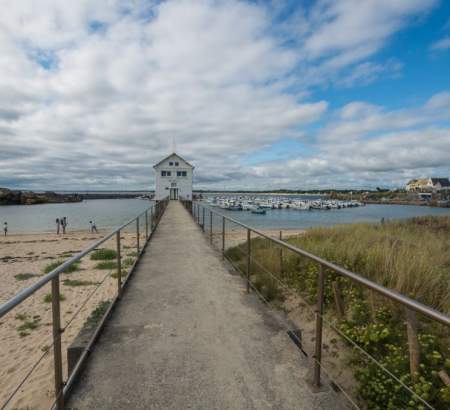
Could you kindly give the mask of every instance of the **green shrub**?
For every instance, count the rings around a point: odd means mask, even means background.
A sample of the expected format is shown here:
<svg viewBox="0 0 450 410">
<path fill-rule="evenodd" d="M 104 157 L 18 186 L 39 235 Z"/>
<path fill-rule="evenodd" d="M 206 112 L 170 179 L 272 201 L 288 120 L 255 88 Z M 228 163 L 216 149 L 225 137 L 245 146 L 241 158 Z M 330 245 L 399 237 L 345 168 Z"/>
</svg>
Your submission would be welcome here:
<svg viewBox="0 0 450 410">
<path fill-rule="evenodd" d="M 76 287 L 83 286 L 90 286 L 98 284 L 97 282 L 88 281 L 84 280 L 77 280 L 65 279 L 62 283 L 66 286 Z"/>
<path fill-rule="evenodd" d="M 51 303 L 52 301 L 52 295 L 51 293 L 47 293 L 44 297 L 44 299 L 43 299 L 45 303 Z M 61 293 L 60 292 L 59 299 L 60 301 L 64 301 L 66 299 L 64 295 Z"/>
<path fill-rule="evenodd" d="M 16 319 L 21 321 L 23 322 L 19 327 L 18 325 L 17 330 L 19 333 L 20 337 L 24 337 L 29 335 L 31 331 L 39 327 L 39 322 L 40 324 L 41 319 L 39 315 L 36 315 L 31 318 L 28 314 L 16 314 Z"/>
<path fill-rule="evenodd" d="M 127 268 L 133 265 L 135 261 L 135 258 L 125 258 L 122 262 L 122 266 L 125 268 Z"/>
<path fill-rule="evenodd" d="M 117 253 L 115 250 L 111 249 L 100 249 L 93 251 L 90 257 L 91 260 L 111 260 L 116 258 L 117 257 Z"/>
<path fill-rule="evenodd" d="M 89 317 L 86 321 L 86 325 L 92 327 L 93 327 L 98 324 L 104 315 L 108 308 L 111 302 L 108 300 L 106 301 L 101 301 L 97 306 L 91 313 Z"/>
<path fill-rule="evenodd" d="M 104 270 L 108 270 L 117 269 L 117 263 L 113 261 L 103 261 L 105 262 L 100 262 L 95 265 L 94 268 L 95 269 Z"/>
<path fill-rule="evenodd" d="M 65 262 L 64 260 L 57 260 L 45 266 L 43 270 L 43 273 L 47 274 L 57 268 Z M 70 266 L 65 269 L 63 273 L 72 273 L 80 269 L 80 262 L 78 261 L 73 263 Z"/>
<path fill-rule="evenodd" d="M 19 281 L 22 281 L 27 280 L 31 278 L 40 276 L 40 275 L 29 273 L 21 273 L 23 274 L 18 274 L 14 276 L 15 279 Z"/>
</svg>

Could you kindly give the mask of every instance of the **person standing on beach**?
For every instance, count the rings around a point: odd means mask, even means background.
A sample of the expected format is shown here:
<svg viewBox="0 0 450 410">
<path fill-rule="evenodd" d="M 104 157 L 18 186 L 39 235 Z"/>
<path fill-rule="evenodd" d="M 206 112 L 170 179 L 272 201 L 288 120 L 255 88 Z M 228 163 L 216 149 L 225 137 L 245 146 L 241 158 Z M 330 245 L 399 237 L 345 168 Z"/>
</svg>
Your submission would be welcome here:
<svg viewBox="0 0 450 410">
<path fill-rule="evenodd" d="M 8 231 L 8 227 L 7 222 L 4 222 L 4 236 L 7 236 Z"/>
<path fill-rule="evenodd" d="M 57 232 L 56 232 L 59 236 L 60 232 L 60 219 L 58 218 L 56 218 L 56 222 Z"/>
<path fill-rule="evenodd" d="M 65 234 L 66 232 L 67 221 L 67 217 L 64 217 L 62 218 L 61 219 L 62 233 Z"/>
<path fill-rule="evenodd" d="M 98 233 L 98 232 L 95 222 L 91 221 L 89 221 L 90 225 L 90 229 L 91 233 Z"/>
</svg>

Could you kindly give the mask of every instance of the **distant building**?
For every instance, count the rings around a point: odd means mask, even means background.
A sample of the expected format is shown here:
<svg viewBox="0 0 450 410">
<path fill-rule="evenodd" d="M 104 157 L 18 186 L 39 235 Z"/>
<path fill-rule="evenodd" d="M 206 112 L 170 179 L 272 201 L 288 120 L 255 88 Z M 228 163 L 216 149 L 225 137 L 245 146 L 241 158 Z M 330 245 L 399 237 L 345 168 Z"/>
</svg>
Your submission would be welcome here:
<svg viewBox="0 0 450 410">
<path fill-rule="evenodd" d="M 448 178 L 423 178 L 421 179 L 414 179 L 409 181 L 406 185 L 406 191 L 411 192 L 437 192 L 446 190 L 450 190 L 450 182 Z"/>
<path fill-rule="evenodd" d="M 193 178 L 193 171 L 194 167 L 176 153 L 173 153 L 154 165 L 155 173 L 155 199 L 160 200 L 168 197 L 172 200 L 177 200 L 181 197 L 188 199 L 192 199 Z"/>
</svg>

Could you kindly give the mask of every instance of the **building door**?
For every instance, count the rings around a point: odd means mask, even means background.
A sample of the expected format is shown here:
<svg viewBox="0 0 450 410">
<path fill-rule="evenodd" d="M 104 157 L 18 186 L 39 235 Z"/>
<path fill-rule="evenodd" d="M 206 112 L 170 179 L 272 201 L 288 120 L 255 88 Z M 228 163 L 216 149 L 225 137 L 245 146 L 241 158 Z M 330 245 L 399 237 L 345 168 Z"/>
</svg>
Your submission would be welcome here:
<svg viewBox="0 0 450 410">
<path fill-rule="evenodd" d="M 178 200 L 178 188 L 170 188 L 170 200 Z"/>
</svg>

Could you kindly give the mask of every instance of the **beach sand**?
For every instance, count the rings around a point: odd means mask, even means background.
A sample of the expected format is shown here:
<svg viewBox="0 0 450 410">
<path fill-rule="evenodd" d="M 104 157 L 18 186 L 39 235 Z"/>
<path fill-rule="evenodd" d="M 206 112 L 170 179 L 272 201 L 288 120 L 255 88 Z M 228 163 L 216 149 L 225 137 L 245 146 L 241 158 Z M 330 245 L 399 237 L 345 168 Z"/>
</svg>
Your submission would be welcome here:
<svg viewBox="0 0 450 410">
<path fill-rule="evenodd" d="M 0 407 L 4 403 L 47 349 L 48 351 L 6 408 L 49 409 L 54 399 L 52 335 L 52 318 L 51 303 L 45 302 L 43 297 L 51 291 L 50 282 L 6 315 L 0 321 Z M 0 303 L 3 303 L 37 280 L 47 265 L 58 260 L 63 260 L 77 253 L 105 235 L 101 230 L 98 235 L 84 232 L 67 233 L 66 235 L 46 234 L 12 235 L 0 238 Z M 61 303 L 61 319 L 63 328 L 94 290 L 99 282 L 104 281 L 74 319 L 62 336 L 62 344 L 64 364 L 64 380 L 68 379 L 66 361 L 67 349 L 93 310 L 98 306 L 99 302 L 112 299 L 117 291 L 117 279 L 110 277 L 111 271 L 94 269 L 98 261 L 91 261 L 88 254 L 82 259 L 79 270 L 72 273 L 60 274 L 60 290 L 65 299 Z M 136 246 L 136 233 L 122 233 L 122 255 L 126 258 L 135 256 Z M 81 286 L 69 286 L 63 282 L 68 279 L 93 282 L 92 284 Z M 28 333 L 20 335 L 20 327 L 27 322 L 36 324 L 36 328 L 21 330 Z M 115 239 L 111 239 L 100 247 L 115 249 L 116 245 Z M 21 281 L 16 275 L 29 273 L 37 275 Z M 141 234 L 141 244 L 145 237 Z"/>
</svg>

